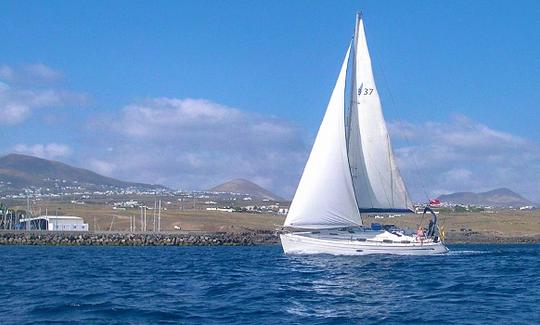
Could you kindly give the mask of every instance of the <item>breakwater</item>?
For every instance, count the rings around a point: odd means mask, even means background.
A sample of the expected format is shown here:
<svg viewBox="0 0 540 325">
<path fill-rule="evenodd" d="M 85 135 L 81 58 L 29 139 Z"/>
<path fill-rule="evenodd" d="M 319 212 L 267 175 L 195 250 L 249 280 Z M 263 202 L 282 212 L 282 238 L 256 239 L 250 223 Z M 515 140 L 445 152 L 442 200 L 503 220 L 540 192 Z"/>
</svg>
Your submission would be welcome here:
<svg viewBox="0 0 540 325">
<path fill-rule="evenodd" d="M 540 234 L 534 235 L 509 236 L 505 236 L 501 234 L 488 233 L 486 232 L 482 233 L 474 231 L 465 231 L 463 232 L 453 232 L 447 235 L 446 242 L 452 244 L 468 244 L 472 243 L 483 244 L 527 244 L 540 243 Z"/>
<path fill-rule="evenodd" d="M 273 232 L 267 231 L 261 231 L 237 233 L 204 233 L 194 232 L 172 233 L 122 233 L 100 232 L 52 232 L 42 231 L 36 232 L 14 231 L 0 231 L 0 245 L 46 245 L 85 246 L 221 246 L 225 245 L 236 246 L 245 246 L 267 244 L 274 244 L 279 242 L 279 236 Z"/>
<path fill-rule="evenodd" d="M 50 245 L 55 246 L 59 245 L 70 246 L 228 246 L 245 246 L 271 244 L 276 244 L 280 242 L 278 234 L 272 231 L 255 230 L 247 232 L 236 233 L 202 232 L 147 233 L 141 232 L 134 233 L 126 232 L 60 232 L 38 231 L 29 232 L 25 231 L 8 231 L 0 230 L 0 245 Z M 504 236 L 474 232 L 466 232 L 462 233 L 450 233 L 445 240 L 448 244 L 467 243 L 540 243 L 540 235 L 532 236 Z"/>
</svg>

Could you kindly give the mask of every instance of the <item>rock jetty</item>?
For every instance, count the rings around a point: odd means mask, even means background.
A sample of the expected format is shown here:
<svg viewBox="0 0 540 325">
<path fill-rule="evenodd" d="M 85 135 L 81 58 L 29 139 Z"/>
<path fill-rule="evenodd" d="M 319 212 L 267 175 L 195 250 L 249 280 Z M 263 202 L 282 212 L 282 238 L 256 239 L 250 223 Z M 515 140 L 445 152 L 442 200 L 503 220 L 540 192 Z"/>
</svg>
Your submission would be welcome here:
<svg viewBox="0 0 540 325">
<path fill-rule="evenodd" d="M 484 233 L 473 231 L 470 229 L 465 229 L 464 231 L 456 232 L 449 233 L 446 238 L 447 243 L 452 244 L 469 244 L 473 243 L 484 244 L 527 244 L 540 243 L 540 234 L 536 235 L 510 236 L 505 236 L 501 234 L 488 233 Z"/>
<path fill-rule="evenodd" d="M 0 245 L 26 245 L 77 246 L 246 246 L 270 244 L 278 244 L 280 241 L 277 232 L 257 230 L 239 233 L 211 232 L 154 233 L 105 232 L 59 232 L 37 231 L 32 232 L 0 230 Z M 508 237 L 489 234 L 489 235 L 471 231 L 459 232 L 461 233 L 451 232 L 446 238 L 448 244 L 473 243 L 540 243 L 540 235 Z"/>
<path fill-rule="evenodd" d="M 122 233 L 100 232 L 50 232 L 0 231 L 0 245 L 49 245 L 56 246 L 60 245 L 67 246 L 246 246 L 266 244 L 274 244 L 279 242 L 279 236 L 273 232 L 267 231 L 263 231 L 239 233 L 165 233 Z"/>
</svg>

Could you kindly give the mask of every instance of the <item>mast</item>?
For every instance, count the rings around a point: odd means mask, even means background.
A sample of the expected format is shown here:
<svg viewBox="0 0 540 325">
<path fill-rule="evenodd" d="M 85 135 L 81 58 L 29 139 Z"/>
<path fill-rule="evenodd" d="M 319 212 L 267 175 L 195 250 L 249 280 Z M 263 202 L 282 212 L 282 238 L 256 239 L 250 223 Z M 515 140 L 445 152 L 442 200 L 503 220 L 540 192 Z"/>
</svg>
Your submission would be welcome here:
<svg viewBox="0 0 540 325">
<path fill-rule="evenodd" d="M 358 12 L 356 16 L 354 36 L 352 51 L 352 62 L 350 72 L 351 85 L 349 115 L 349 124 L 347 128 L 348 137 L 347 140 L 347 151 L 350 173 L 352 180 L 356 204 L 360 212 L 365 211 L 366 206 L 373 207 L 376 201 L 372 185 L 368 176 L 366 161 L 366 154 L 363 149 L 362 142 L 362 131 L 360 127 L 360 109 L 369 109 L 360 106 L 360 102 L 364 89 L 370 87 L 369 81 L 366 85 L 366 80 L 363 73 L 359 74 L 358 71 L 362 70 L 358 63 L 363 64 L 364 53 L 359 50 L 359 45 L 360 38 L 364 39 L 362 20 L 362 12 Z"/>
<path fill-rule="evenodd" d="M 349 165 L 349 170 L 352 182 L 353 193 L 355 193 L 354 198 L 357 208 L 359 207 L 356 193 L 357 193 L 355 186 L 355 180 L 358 176 L 358 169 L 356 165 L 351 164 L 350 154 L 351 142 L 351 136 L 353 124 L 356 120 L 352 117 L 358 117 L 355 110 L 358 104 L 356 98 L 357 85 L 356 80 L 356 54 L 358 35 L 358 25 L 363 13 L 360 10 L 356 15 L 355 27 L 351 49 L 350 59 L 352 59 L 350 80 L 349 105 L 347 115 L 346 135 L 347 161 Z M 360 222 L 363 223 L 361 218 L 360 214 Z"/>
</svg>

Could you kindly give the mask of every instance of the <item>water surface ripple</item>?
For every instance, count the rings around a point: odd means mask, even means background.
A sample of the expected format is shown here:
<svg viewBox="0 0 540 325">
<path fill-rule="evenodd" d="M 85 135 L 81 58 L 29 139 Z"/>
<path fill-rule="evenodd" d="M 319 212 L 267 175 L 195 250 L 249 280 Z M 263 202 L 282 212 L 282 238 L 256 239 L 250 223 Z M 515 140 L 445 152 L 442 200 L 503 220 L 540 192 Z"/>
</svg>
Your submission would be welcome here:
<svg viewBox="0 0 540 325">
<path fill-rule="evenodd" d="M 456 245 L 450 247 L 451 253 L 445 256 L 425 257 L 370 256 L 358 257 L 334 257 L 330 256 L 288 257 L 283 255 L 280 246 L 236 247 L 38 247 L 10 246 L 0 247 L 2 282 L 0 286 L 0 324 L 19 324 L 39 322 L 94 323 L 134 323 L 254 324 L 303 323 L 315 324 L 340 323 L 434 323 L 474 324 L 497 323 L 536 324 L 540 322 L 540 245 Z"/>
</svg>

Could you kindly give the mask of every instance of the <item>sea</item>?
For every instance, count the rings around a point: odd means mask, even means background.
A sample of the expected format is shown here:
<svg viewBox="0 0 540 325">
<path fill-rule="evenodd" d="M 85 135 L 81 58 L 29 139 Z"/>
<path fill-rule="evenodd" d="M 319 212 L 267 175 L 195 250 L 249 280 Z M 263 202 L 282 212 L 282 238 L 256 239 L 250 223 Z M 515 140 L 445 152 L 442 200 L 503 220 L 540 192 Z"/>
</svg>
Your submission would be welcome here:
<svg viewBox="0 0 540 325">
<path fill-rule="evenodd" d="M 451 245 L 448 255 L 425 257 L 371 256 L 346 257 L 326 256 L 285 256 L 279 245 L 243 247 L 76 247 L 0 246 L 0 324 L 59 323 L 108 324 L 365 324 L 540 324 L 540 245 L 489 245 Z"/>
</svg>

